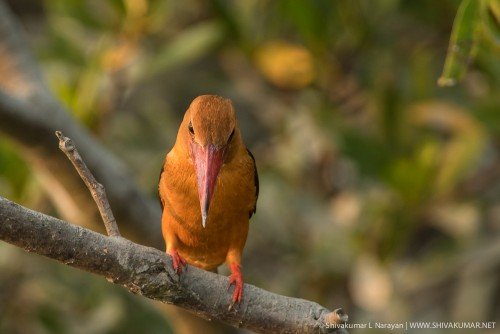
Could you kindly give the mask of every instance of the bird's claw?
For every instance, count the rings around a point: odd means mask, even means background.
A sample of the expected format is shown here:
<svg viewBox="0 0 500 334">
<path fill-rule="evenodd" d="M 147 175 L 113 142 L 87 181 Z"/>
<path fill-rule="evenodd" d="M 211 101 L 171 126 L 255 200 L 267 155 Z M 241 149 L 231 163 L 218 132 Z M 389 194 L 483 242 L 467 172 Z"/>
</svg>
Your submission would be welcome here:
<svg viewBox="0 0 500 334">
<path fill-rule="evenodd" d="M 229 307 L 231 310 L 232 306 L 240 304 L 243 298 L 243 289 L 244 291 L 243 277 L 240 268 L 240 266 L 236 264 L 232 264 L 231 267 L 232 274 L 229 277 L 229 282 L 228 291 L 233 284 L 234 288 L 232 296 L 232 300 L 231 304 Z"/>
<path fill-rule="evenodd" d="M 187 264 L 186 260 L 182 257 L 179 254 L 176 249 L 172 249 L 166 252 L 172 259 L 172 265 L 175 272 L 179 275 L 182 273 L 183 269 Z"/>
</svg>

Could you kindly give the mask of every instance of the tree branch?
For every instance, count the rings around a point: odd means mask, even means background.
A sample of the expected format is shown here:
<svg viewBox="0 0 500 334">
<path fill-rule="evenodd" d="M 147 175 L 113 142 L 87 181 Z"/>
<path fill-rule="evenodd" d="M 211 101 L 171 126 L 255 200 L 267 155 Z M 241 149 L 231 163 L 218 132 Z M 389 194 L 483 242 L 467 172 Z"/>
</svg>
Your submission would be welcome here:
<svg viewBox="0 0 500 334">
<path fill-rule="evenodd" d="M 172 268 L 171 260 L 164 252 L 137 244 L 123 238 L 109 237 L 23 207 L 0 196 L 0 239 L 24 249 L 56 260 L 68 265 L 105 277 L 111 282 L 122 285 L 131 292 L 162 302 L 179 306 L 207 319 L 216 319 L 238 327 L 246 328 L 257 332 L 274 333 L 345 333 L 344 329 L 333 329 L 333 324 L 347 319 L 341 310 L 331 312 L 318 304 L 310 301 L 282 296 L 264 290 L 245 283 L 245 299 L 238 308 L 228 311 L 231 296 L 227 292 L 227 278 L 190 266 L 179 278 Z"/>
<path fill-rule="evenodd" d="M 56 131 L 55 133 L 59 140 L 59 148 L 64 152 L 75 168 L 89 190 L 99 210 L 108 235 L 111 236 L 121 236 L 106 195 L 105 189 L 94 177 L 84 162 L 71 139 L 63 135 L 61 131 Z"/>
</svg>

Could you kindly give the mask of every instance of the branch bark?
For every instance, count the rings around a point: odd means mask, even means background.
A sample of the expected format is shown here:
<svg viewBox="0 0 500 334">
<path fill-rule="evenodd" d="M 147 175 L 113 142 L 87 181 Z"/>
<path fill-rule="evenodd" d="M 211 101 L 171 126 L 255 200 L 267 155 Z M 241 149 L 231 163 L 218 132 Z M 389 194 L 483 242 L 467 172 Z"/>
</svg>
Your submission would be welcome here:
<svg viewBox="0 0 500 334">
<path fill-rule="evenodd" d="M 68 265 L 105 277 L 109 281 L 123 286 L 131 292 L 152 299 L 182 307 L 206 319 L 216 319 L 232 325 L 264 333 L 346 333 L 343 329 L 334 329 L 336 323 L 346 320 L 341 310 L 330 311 L 316 303 L 301 299 L 286 297 L 269 292 L 249 284 L 245 284 L 245 299 L 239 307 L 229 311 L 230 295 L 227 291 L 227 277 L 225 277 L 190 266 L 179 278 L 173 270 L 170 257 L 158 250 L 137 244 L 120 237 L 109 237 L 23 207 L 0 196 L 0 239 L 24 249 L 56 260 Z"/>
<path fill-rule="evenodd" d="M 105 188 L 95 178 L 90 171 L 81 157 L 74 144 L 70 138 L 64 136 L 61 131 L 56 131 L 55 133 L 59 140 L 59 147 L 72 163 L 75 168 L 89 190 L 98 208 L 108 235 L 117 237 L 121 236 L 107 198 Z"/>
</svg>

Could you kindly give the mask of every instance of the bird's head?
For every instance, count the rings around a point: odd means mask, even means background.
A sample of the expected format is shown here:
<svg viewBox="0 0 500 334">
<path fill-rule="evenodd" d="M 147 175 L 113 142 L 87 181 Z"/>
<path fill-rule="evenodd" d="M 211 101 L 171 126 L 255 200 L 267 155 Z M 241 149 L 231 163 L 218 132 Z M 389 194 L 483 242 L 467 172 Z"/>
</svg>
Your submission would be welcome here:
<svg viewBox="0 0 500 334">
<path fill-rule="evenodd" d="M 231 158 L 236 148 L 236 138 L 240 141 L 240 137 L 234 109 L 230 100 L 214 95 L 202 95 L 193 100 L 186 113 L 180 131 L 183 132 L 183 145 L 190 154 L 194 167 L 196 173 L 202 220 L 203 227 L 205 227 L 212 197 L 215 191 L 218 176 L 221 168 L 225 161 Z"/>
</svg>

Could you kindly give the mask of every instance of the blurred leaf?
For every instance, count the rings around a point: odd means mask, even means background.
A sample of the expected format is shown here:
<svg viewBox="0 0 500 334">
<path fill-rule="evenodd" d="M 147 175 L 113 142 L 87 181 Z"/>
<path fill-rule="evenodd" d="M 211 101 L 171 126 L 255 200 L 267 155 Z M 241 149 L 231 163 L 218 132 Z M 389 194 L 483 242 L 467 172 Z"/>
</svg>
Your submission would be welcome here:
<svg viewBox="0 0 500 334">
<path fill-rule="evenodd" d="M 387 167 L 390 161 L 390 156 L 388 147 L 382 142 L 364 133 L 352 130 L 345 133 L 343 138 L 342 149 L 343 153 L 355 161 L 357 167 L 365 176 L 378 178 L 380 175 L 381 171 Z"/>
<path fill-rule="evenodd" d="M 69 0 L 46 0 L 44 3 L 48 13 L 51 15 L 61 17 L 70 17 L 78 21 L 87 28 L 98 30 L 105 30 L 110 28 L 119 24 L 121 18 L 124 14 L 121 3 L 121 0 L 105 1 L 91 1 Z"/>
<path fill-rule="evenodd" d="M 286 1 L 287 0 L 279 2 L 281 12 L 286 15 L 300 34 L 302 36 L 309 41 L 314 42 L 320 42 L 326 34 L 326 30 L 328 19 L 325 15 L 330 12 L 328 9 L 330 1 L 310 1 L 306 0 Z"/>
<path fill-rule="evenodd" d="M 47 35 L 51 40 L 49 44 L 39 49 L 39 54 L 44 60 L 51 61 L 59 59 L 70 65 L 79 66 L 81 67 L 85 65 L 85 51 L 81 44 L 82 42 L 75 38 L 69 38 L 58 29 L 50 29 Z"/>
<path fill-rule="evenodd" d="M 496 45 L 500 45 L 500 0 L 490 0 L 484 3 L 482 15 L 486 33 L 490 36 L 492 40 Z"/>
<path fill-rule="evenodd" d="M 39 308 L 38 316 L 40 321 L 47 330 L 51 333 L 57 334 L 59 333 L 63 334 L 65 332 L 63 323 L 61 321 L 58 310 L 54 308 L 47 304 L 44 308 Z"/>
<path fill-rule="evenodd" d="M 0 138 L 0 196 L 6 196 L 14 200 L 20 200 L 21 196 L 29 178 L 29 170 L 25 161 L 21 159 L 18 152 L 16 152 L 16 147 L 12 146 L 11 144 Z"/>
<path fill-rule="evenodd" d="M 212 50 L 215 45 L 219 43 L 224 35 L 224 30 L 222 26 L 216 22 L 203 22 L 193 26 L 185 30 L 180 33 L 162 49 L 158 51 L 148 64 L 142 77 L 143 79 L 160 73 L 177 66 L 188 63 L 205 55 Z"/>
<path fill-rule="evenodd" d="M 454 22 L 448 50 L 442 75 L 438 80 L 438 86 L 452 86 L 462 79 L 465 73 L 469 63 L 474 57 L 477 50 L 477 37 L 478 39 L 477 29 L 479 25 L 479 15 L 481 2 L 478 0 L 462 0 L 460 5 Z"/>
<path fill-rule="evenodd" d="M 252 11 L 246 11 L 241 8 L 243 6 L 253 5 L 252 1 L 238 2 L 229 2 L 222 0 L 211 0 L 212 9 L 217 15 L 219 20 L 225 25 L 228 37 L 239 39 L 244 36 L 240 36 L 244 30 L 243 26 L 248 29 L 245 24 L 248 20 L 248 12 L 252 13 Z"/>
<path fill-rule="evenodd" d="M 257 48 L 255 55 L 256 65 L 264 76 L 272 83 L 280 88 L 297 89 L 303 88 L 311 84 L 316 77 L 316 73 L 313 56 L 305 47 L 283 41 L 274 41 L 265 44 Z"/>
<path fill-rule="evenodd" d="M 398 159 L 392 163 L 389 167 L 387 178 L 388 182 L 395 188 L 402 197 L 408 207 L 415 208 L 425 200 L 432 196 L 432 184 L 435 179 L 435 175 L 438 169 L 440 150 L 439 144 L 434 140 L 426 140 L 411 157 Z"/>
<path fill-rule="evenodd" d="M 125 1 L 121 0 L 108 0 L 107 3 L 110 6 L 114 8 L 114 10 L 124 16 L 126 13 L 126 6 Z"/>
<path fill-rule="evenodd" d="M 444 137 L 442 148 L 439 151 L 438 161 L 439 165 L 439 169 L 435 176 L 434 188 L 432 192 L 434 198 L 448 195 L 453 189 L 463 178 L 470 169 L 477 164 L 484 151 L 486 143 L 485 130 L 480 123 L 475 120 L 467 111 L 449 103 L 445 103 L 437 101 L 429 101 L 431 102 L 415 104 L 412 108 L 413 120 L 415 125 L 427 127 L 433 129 L 435 133 Z"/>
</svg>

